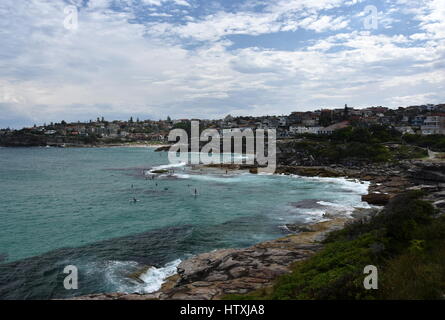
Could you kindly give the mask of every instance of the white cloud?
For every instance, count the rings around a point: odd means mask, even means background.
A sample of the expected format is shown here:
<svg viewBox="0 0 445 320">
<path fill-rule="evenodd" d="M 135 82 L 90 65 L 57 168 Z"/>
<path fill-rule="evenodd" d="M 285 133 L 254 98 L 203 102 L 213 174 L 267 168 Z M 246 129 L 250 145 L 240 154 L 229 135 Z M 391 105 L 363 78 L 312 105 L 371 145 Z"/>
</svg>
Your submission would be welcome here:
<svg viewBox="0 0 445 320">
<path fill-rule="evenodd" d="M 392 100 L 391 101 L 393 105 L 403 106 L 418 105 L 424 104 L 425 102 L 433 99 L 435 95 L 434 93 L 423 93 L 419 94 L 402 96 L 396 96 L 388 99 Z"/>
<path fill-rule="evenodd" d="M 171 2 L 177 5 L 184 6 L 190 6 L 190 4 L 185 0 L 142 0 L 143 3 L 149 5 L 160 6 L 164 4 L 165 3 Z"/>
<path fill-rule="evenodd" d="M 161 31 L 158 25 L 153 25 L 152 34 L 158 34 L 162 31 L 162 35 L 177 35 L 183 38 L 192 38 L 201 41 L 216 41 L 227 35 L 235 35 L 239 34 L 250 35 L 256 35 L 272 33 L 283 31 L 295 31 L 301 28 L 321 32 L 330 30 L 334 31 L 346 28 L 349 22 L 345 17 L 341 17 L 324 15 L 318 15 L 319 11 L 331 9 L 341 6 L 343 1 L 339 0 L 323 0 L 319 1 L 299 0 L 271 2 L 263 12 L 249 11 L 228 12 L 222 11 L 209 15 L 202 19 L 189 22 L 184 25 L 173 25 L 175 24 L 164 25 Z"/>
<path fill-rule="evenodd" d="M 432 0 L 416 17 L 421 24 L 412 35 L 407 35 L 349 31 L 350 18 L 346 15 L 338 16 L 323 10 L 339 8 L 345 2 L 334 0 L 312 1 L 276 1 L 267 5 L 263 11 L 243 10 L 231 12 L 217 11 L 203 17 L 191 16 L 189 22 L 151 23 L 134 23 L 136 11 L 113 11 L 106 0 L 96 0 L 79 11 L 79 28 L 75 33 L 63 28 L 64 1 L 26 1 L 1 0 L 0 5 L 0 40 L 2 47 L 0 54 L 0 111 L 34 122 L 86 119 L 103 115 L 111 117 L 125 117 L 132 114 L 149 115 L 154 118 L 177 117 L 219 117 L 225 114 L 253 114 L 288 113 L 298 109 L 331 106 L 373 104 L 395 106 L 416 103 L 408 101 L 439 102 L 445 101 L 445 42 L 436 26 L 442 17 L 439 2 Z M 257 47 L 231 49 L 233 43 L 223 39 L 225 35 L 241 34 L 260 35 L 301 29 L 317 32 L 317 36 L 301 43 L 301 47 L 292 51 Z M 175 36 L 203 41 L 199 45 L 189 48 Z M 143 0 L 157 8 L 167 0 Z M 155 10 L 146 15 L 173 15 L 171 11 L 162 12 Z"/>
</svg>

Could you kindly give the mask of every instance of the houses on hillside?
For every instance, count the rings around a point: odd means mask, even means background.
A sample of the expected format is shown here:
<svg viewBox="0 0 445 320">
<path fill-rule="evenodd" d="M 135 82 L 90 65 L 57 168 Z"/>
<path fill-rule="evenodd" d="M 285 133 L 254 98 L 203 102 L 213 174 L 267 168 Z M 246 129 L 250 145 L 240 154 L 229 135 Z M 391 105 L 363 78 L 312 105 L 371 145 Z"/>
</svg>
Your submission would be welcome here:
<svg viewBox="0 0 445 320">
<path fill-rule="evenodd" d="M 361 109 L 356 109 L 348 107 L 333 109 L 322 108 L 314 111 L 294 112 L 288 115 L 255 117 L 251 116 L 237 117 L 230 115 L 218 120 L 199 120 L 201 128 L 212 128 L 220 131 L 237 128 L 241 131 L 263 129 L 276 129 L 278 139 L 292 138 L 302 134 L 331 135 L 337 130 L 353 125 L 366 128 L 371 126 L 380 125 L 392 128 L 404 134 L 420 134 L 424 135 L 445 134 L 445 104 L 435 105 L 409 106 L 405 108 L 391 109 L 384 107 L 373 107 Z M 95 121 L 71 123 L 67 124 L 64 120 L 60 123 L 32 127 L 23 129 L 35 134 L 47 135 L 55 138 L 64 137 L 88 137 L 108 139 L 157 141 L 166 142 L 171 129 L 184 127 L 191 119 L 178 119 L 172 120 L 169 116 L 166 120 L 155 121 L 149 120 L 140 121 L 139 119 L 126 121 L 107 121 L 103 118 L 99 118 Z M 8 135 L 14 131 L 7 129 L 1 129 L 0 135 Z"/>
<path fill-rule="evenodd" d="M 423 124 L 421 127 L 421 134 L 424 135 L 441 134 L 445 134 L 445 114 L 433 114 L 435 115 L 427 116 L 425 118 Z"/>
</svg>

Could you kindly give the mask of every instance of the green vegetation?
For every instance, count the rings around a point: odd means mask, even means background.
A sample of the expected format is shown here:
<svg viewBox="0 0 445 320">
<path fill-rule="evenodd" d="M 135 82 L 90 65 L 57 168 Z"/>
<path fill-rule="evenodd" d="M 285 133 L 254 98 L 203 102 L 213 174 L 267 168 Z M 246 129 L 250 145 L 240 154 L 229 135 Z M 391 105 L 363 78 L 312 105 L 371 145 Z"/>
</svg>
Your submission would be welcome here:
<svg viewBox="0 0 445 320">
<path fill-rule="evenodd" d="M 325 248 L 310 259 L 295 264 L 290 274 L 280 277 L 272 287 L 256 291 L 247 295 L 237 296 L 227 296 L 226 299 L 349 299 L 443 299 L 445 288 L 445 216 L 437 217 L 437 212 L 429 202 L 421 200 L 422 192 L 408 192 L 394 198 L 381 213 L 366 221 L 358 221 L 350 224 L 342 230 L 331 233 L 325 241 Z M 376 265 L 379 271 L 379 290 L 365 290 L 363 286 L 364 270 L 365 265 Z"/>
<path fill-rule="evenodd" d="M 342 129 L 335 131 L 331 137 L 335 141 L 341 141 L 345 143 L 350 142 L 364 143 L 368 143 L 375 144 L 388 142 L 393 141 L 401 141 L 401 133 L 385 126 L 379 125 L 372 125 L 374 126 L 366 127 L 352 126 Z"/>
<path fill-rule="evenodd" d="M 426 150 L 414 145 L 407 145 L 401 134 L 395 130 L 379 125 L 368 127 L 352 126 L 335 131 L 331 136 L 316 135 L 306 134 L 301 136 L 305 140 L 294 143 L 294 147 L 298 150 L 304 150 L 316 160 L 325 164 L 360 161 L 359 162 L 375 163 L 390 162 L 408 159 L 423 158 L 428 155 Z"/>
<path fill-rule="evenodd" d="M 419 135 L 405 135 L 403 138 L 404 141 L 409 144 L 416 145 L 421 147 L 428 148 L 432 149 L 434 151 L 441 152 L 445 152 L 445 135 L 429 135 L 425 136 Z"/>
<path fill-rule="evenodd" d="M 428 156 L 428 154 L 427 150 L 419 147 L 408 145 L 399 145 L 391 148 L 392 157 L 395 159 L 399 160 L 414 159 L 424 158 Z"/>
</svg>

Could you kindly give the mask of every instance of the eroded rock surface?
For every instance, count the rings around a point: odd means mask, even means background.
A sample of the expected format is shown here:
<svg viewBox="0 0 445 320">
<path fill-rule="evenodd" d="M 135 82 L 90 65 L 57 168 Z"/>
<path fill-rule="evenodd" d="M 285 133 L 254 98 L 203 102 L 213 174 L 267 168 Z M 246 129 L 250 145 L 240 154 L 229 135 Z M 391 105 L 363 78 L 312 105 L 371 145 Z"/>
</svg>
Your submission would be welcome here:
<svg viewBox="0 0 445 320">
<path fill-rule="evenodd" d="M 86 296 L 74 299 L 111 300 L 147 300 L 151 299 L 200 300 L 218 299 L 227 294 L 241 294 L 265 287 L 270 285 L 275 278 L 290 271 L 290 264 L 306 259 L 321 249 L 321 242 L 329 231 L 342 228 L 347 220 L 346 218 L 337 218 L 330 221 L 323 222 L 313 225 L 310 232 L 305 232 L 266 242 L 244 249 L 224 249 L 198 255 L 182 262 L 178 267 L 178 274 L 170 277 L 158 292 L 143 295 L 118 293 Z"/>
</svg>

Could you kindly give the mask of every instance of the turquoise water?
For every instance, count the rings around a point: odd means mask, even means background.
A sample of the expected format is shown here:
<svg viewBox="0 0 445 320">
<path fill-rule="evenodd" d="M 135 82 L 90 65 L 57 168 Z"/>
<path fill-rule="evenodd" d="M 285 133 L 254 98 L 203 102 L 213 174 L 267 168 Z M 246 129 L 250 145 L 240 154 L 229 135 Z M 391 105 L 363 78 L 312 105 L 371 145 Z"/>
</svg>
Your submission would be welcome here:
<svg viewBox="0 0 445 320">
<path fill-rule="evenodd" d="M 63 297 L 106 291 L 149 292 L 156 289 L 163 277 L 173 272 L 179 261 L 191 255 L 219 248 L 244 247 L 286 234 L 285 224 L 299 222 L 320 220 L 327 209 L 345 212 L 363 204 L 359 196 L 366 192 L 366 185 L 339 179 L 327 179 L 258 175 L 192 169 L 184 166 L 176 167 L 173 175 L 162 175 L 153 180 L 144 173 L 168 163 L 167 154 L 155 152 L 149 148 L 62 149 L 54 148 L 0 148 L 0 298 L 33 299 Z M 63 268 L 67 265 L 77 265 L 80 274 L 79 291 L 66 291 L 63 287 Z M 128 274 L 148 265 L 156 267 L 142 277 L 145 282 L 141 283 L 128 278 Z M 307 199 L 321 200 L 323 204 L 303 205 Z M 200 196 L 193 196 L 195 188 Z"/>
</svg>

